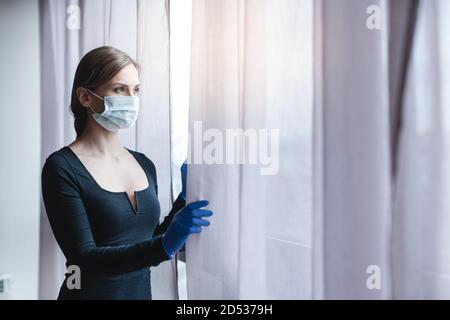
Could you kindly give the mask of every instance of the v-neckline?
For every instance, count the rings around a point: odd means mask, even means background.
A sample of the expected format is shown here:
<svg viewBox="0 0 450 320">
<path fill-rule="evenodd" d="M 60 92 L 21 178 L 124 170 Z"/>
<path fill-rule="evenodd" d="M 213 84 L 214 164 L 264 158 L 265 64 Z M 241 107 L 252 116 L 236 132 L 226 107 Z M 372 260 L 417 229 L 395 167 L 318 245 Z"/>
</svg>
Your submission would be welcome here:
<svg viewBox="0 0 450 320">
<path fill-rule="evenodd" d="M 127 191 L 111 191 L 106 189 L 99 184 L 78 156 L 69 146 L 63 147 L 68 150 L 73 156 L 82 168 L 99 189 L 105 192 L 112 194 L 120 195 L 124 195 L 134 213 L 136 214 L 139 212 L 139 208 L 138 193 L 144 192 L 150 188 L 150 179 L 146 169 L 132 151 L 125 147 L 124 147 L 133 157 L 138 163 L 144 172 L 146 176 L 147 180 L 147 187 L 141 190 L 136 190 L 132 192 L 134 193 L 136 208 L 132 203 Z"/>
</svg>

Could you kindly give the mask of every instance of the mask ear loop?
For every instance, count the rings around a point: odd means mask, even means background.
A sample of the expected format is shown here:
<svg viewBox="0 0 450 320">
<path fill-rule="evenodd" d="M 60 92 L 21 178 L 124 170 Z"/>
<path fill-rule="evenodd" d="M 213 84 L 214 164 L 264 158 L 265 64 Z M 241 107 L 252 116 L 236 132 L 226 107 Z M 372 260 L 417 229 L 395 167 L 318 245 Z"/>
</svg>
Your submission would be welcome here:
<svg viewBox="0 0 450 320">
<path fill-rule="evenodd" d="M 101 97 L 96 94 L 89 89 L 87 87 L 86 90 L 90 92 L 92 94 L 98 98 L 102 100 L 103 100 L 105 99 Z"/>
<path fill-rule="evenodd" d="M 101 97 L 96 94 L 89 89 L 87 87 L 86 90 L 96 97 L 104 101 L 104 98 Z M 95 112 L 94 108 L 93 110 L 91 106 L 89 106 L 89 107 L 93 114 L 95 114 L 98 112 Z"/>
</svg>

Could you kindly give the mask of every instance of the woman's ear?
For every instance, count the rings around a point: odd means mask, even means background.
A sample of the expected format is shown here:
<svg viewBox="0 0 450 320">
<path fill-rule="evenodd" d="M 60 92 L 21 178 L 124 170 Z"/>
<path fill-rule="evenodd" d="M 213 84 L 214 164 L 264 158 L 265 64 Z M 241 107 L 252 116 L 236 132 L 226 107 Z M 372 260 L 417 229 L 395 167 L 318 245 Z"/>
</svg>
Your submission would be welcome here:
<svg viewBox="0 0 450 320">
<path fill-rule="evenodd" d="M 76 89 L 76 93 L 78 98 L 79 103 L 83 106 L 87 108 L 91 107 L 93 102 L 92 99 L 92 97 L 85 88 L 79 87 Z"/>
</svg>

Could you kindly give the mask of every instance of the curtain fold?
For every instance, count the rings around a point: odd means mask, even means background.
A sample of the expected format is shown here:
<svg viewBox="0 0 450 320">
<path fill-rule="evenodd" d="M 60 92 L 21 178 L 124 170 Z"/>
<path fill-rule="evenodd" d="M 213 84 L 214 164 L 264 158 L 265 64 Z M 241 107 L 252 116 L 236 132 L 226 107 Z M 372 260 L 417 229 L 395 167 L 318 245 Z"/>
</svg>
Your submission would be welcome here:
<svg viewBox="0 0 450 320">
<path fill-rule="evenodd" d="M 167 0 L 136 1 L 118 0 L 88 1 L 84 0 L 40 0 L 41 26 L 41 43 L 42 117 L 41 121 L 42 139 L 42 163 L 53 152 L 73 141 L 75 137 L 72 117 L 69 110 L 70 96 L 74 74 L 80 58 L 90 50 L 103 45 L 111 45 L 126 52 L 142 65 L 142 93 L 141 114 L 136 126 L 127 130 L 120 130 L 119 137 L 123 146 L 145 153 L 155 162 L 158 175 L 159 197 L 161 204 L 161 221 L 171 208 L 170 155 L 169 91 L 168 44 Z M 40 267 L 40 289 L 39 298 L 44 299 L 55 299 L 64 278 L 65 260 L 54 238 L 42 204 L 41 217 Z M 177 299 L 176 285 L 175 262 L 170 260 L 152 269 L 152 299 Z"/>
<path fill-rule="evenodd" d="M 398 151 L 399 137 L 399 133 L 401 129 L 403 99 L 405 90 L 409 64 L 413 45 L 416 22 L 419 0 L 398 0 L 389 2 L 389 61 L 390 79 L 389 83 L 390 89 L 390 117 L 391 137 L 392 171 L 394 177 L 396 172 L 396 163 Z"/>
<path fill-rule="evenodd" d="M 344 0 L 340 1 L 324 0 L 322 4 L 323 51 L 322 55 L 323 135 L 323 249 L 324 269 L 324 299 L 384 299 L 390 296 L 389 239 L 390 235 L 390 191 L 389 108 L 389 87 L 388 42 L 387 5 L 385 1 Z M 372 6 L 379 10 L 382 18 L 380 29 L 370 29 L 366 23 L 369 16 L 366 12 Z M 380 271 L 380 289 L 370 290 L 367 283 L 372 269 Z"/>
<path fill-rule="evenodd" d="M 75 137 L 75 133 L 69 129 L 71 122 L 67 99 L 69 90 L 67 86 L 66 67 L 65 53 L 66 43 L 66 30 L 70 33 L 75 31 L 66 29 L 66 3 L 62 1 L 40 1 L 41 19 L 41 113 L 41 136 L 42 164 L 50 153 L 60 148 Z M 39 299 L 56 299 L 60 286 L 64 278 L 65 266 L 65 259 L 55 240 L 46 215 L 44 206 L 42 202 L 40 234 Z M 78 45 L 71 42 L 69 46 Z M 74 38 L 67 36 L 68 40 Z"/>
<path fill-rule="evenodd" d="M 443 0 L 421 1 L 418 8 L 417 23 L 407 77 L 403 101 L 402 124 L 400 134 L 396 183 L 395 210 L 393 232 L 394 298 L 407 299 L 450 299 L 450 252 L 449 237 L 450 219 L 448 213 L 450 209 L 450 203 L 448 195 L 450 191 L 450 174 L 449 161 L 450 139 L 449 141 L 450 126 L 448 106 L 450 102 L 450 46 L 448 40 L 450 25 L 445 13 L 450 11 L 450 2 Z"/>
</svg>

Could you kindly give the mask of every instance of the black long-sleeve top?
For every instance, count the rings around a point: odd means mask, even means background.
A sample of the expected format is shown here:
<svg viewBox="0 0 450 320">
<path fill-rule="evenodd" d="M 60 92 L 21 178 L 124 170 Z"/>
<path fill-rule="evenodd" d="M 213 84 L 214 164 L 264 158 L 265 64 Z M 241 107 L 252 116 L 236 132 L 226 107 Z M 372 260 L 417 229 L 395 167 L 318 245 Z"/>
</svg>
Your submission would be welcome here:
<svg viewBox="0 0 450 320">
<path fill-rule="evenodd" d="M 66 274 L 66 279 L 61 287 L 58 299 L 151 299 L 150 268 L 170 259 L 162 245 L 161 238 L 175 214 L 186 204 L 180 195 L 175 202 L 171 211 L 160 225 L 160 206 L 157 194 L 158 190 L 155 166 L 151 160 L 141 153 L 127 149 L 135 158 L 146 173 L 149 185 L 146 189 L 135 192 L 136 202 L 136 210 L 131 204 L 126 192 L 112 192 L 101 188 L 74 152 L 66 146 L 50 155 L 46 160 L 42 173 L 42 192 L 47 215 L 55 237 L 67 260 L 66 266 L 77 265 L 81 272 L 81 289 L 68 289 L 66 281 L 71 274 Z"/>
</svg>

